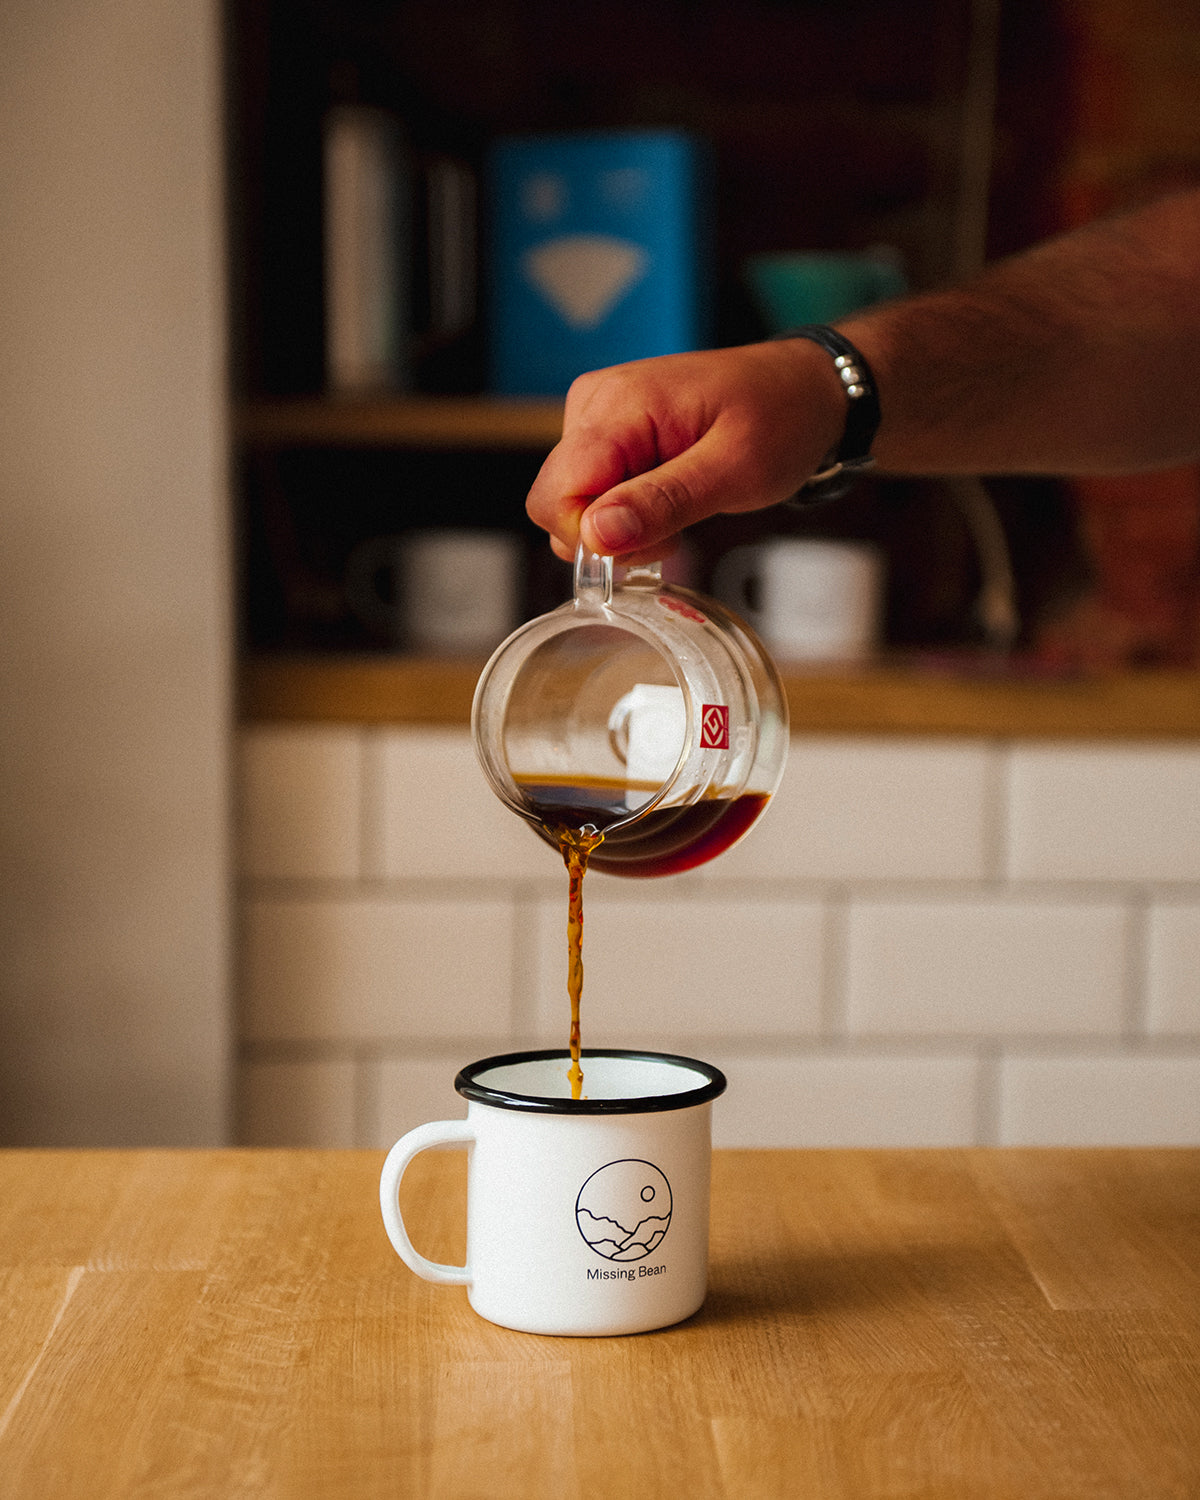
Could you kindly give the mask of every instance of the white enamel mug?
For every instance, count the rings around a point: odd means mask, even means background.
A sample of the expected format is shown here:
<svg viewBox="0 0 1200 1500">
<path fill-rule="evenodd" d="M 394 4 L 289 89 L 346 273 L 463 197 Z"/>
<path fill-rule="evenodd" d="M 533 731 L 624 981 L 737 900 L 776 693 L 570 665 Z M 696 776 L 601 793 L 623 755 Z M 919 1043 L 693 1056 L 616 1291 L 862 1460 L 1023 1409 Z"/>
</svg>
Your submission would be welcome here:
<svg viewBox="0 0 1200 1500">
<path fill-rule="evenodd" d="M 719 562 L 713 582 L 718 595 L 747 618 L 770 648 L 783 659 L 817 661 L 854 661 L 869 656 L 878 644 L 882 598 L 882 560 L 878 549 L 868 544 L 820 538 L 774 538 L 734 549 Z"/>
<path fill-rule="evenodd" d="M 415 651 L 472 655 L 489 653 L 517 624 L 520 601 L 523 548 L 520 536 L 507 532 L 446 528 L 371 538 L 354 549 L 346 563 L 346 598 L 353 611 L 377 636 Z"/>
<path fill-rule="evenodd" d="M 432 1282 L 467 1286 L 470 1305 L 484 1318 L 511 1329 L 553 1335 L 617 1335 L 674 1325 L 700 1309 L 707 1287 L 712 1102 L 727 1086 L 723 1074 L 706 1063 L 667 1054 L 604 1050 L 583 1052 L 584 1098 L 571 1100 L 565 1050 L 513 1053 L 476 1062 L 460 1071 L 454 1086 L 468 1101 L 467 1119 L 429 1123 L 410 1131 L 391 1149 L 381 1173 L 380 1198 L 384 1223 L 394 1249 L 414 1272 Z M 406 1167 L 421 1150 L 452 1144 L 468 1145 L 467 1260 L 462 1267 L 431 1262 L 415 1250 L 399 1210 L 398 1191 Z"/>
</svg>

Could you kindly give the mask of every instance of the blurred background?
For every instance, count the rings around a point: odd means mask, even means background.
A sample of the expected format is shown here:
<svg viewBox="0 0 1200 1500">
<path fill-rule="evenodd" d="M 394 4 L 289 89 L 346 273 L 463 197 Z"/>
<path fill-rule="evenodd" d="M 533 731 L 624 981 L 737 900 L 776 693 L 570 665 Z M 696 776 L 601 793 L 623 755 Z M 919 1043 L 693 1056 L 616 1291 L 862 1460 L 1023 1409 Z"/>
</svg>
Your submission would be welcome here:
<svg viewBox="0 0 1200 1500">
<path fill-rule="evenodd" d="M 646 0 L 561 6 L 533 0 L 177 0 L 9 0 L 0 17 L 0 300 L 5 339 L 0 407 L 0 1141 L 13 1144 L 262 1141 L 381 1145 L 428 1112 L 461 1113 L 447 1082 L 469 1053 L 560 1039 L 556 981 L 563 896 L 553 858 L 491 802 L 471 759 L 463 703 L 481 659 L 415 616 L 412 542 L 432 530 L 498 539 L 476 598 L 508 561 L 501 620 L 537 613 L 562 599 L 567 579 L 522 516 L 524 492 L 558 429 L 561 367 L 517 390 L 503 353 L 528 290 L 500 158 L 515 141 L 542 152 L 585 132 L 611 154 L 592 169 L 623 199 L 651 160 L 624 156 L 630 137 L 685 144 L 645 220 L 560 222 L 636 268 L 670 229 L 684 249 L 671 275 L 645 285 L 681 321 L 662 329 L 577 313 L 543 338 L 585 364 L 658 351 L 622 339 L 733 343 L 779 327 L 761 270 L 807 255 L 887 268 L 882 288 L 934 286 L 1097 214 L 1200 179 L 1200 24 L 1187 0 L 861 0 Z M 680 572 L 710 590 L 731 550 L 778 538 L 868 546 L 881 563 L 882 592 L 869 660 L 786 667 L 797 730 L 791 772 L 763 830 L 704 874 L 637 889 L 593 882 L 589 1041 L 693 1048 L 731 1072 L 724 1139 L 767 1144 L 1200 1139 L 1200 704 L 1200 480 L 1193 468 L 1124 481 L 869 482 L 818 514 L 718 518 L 697 530 Z M 525 208 L 553 219 L 573 168 L 534 156 Z M 834 295 L 807 260 L 805 289 Z"/>
</svg>

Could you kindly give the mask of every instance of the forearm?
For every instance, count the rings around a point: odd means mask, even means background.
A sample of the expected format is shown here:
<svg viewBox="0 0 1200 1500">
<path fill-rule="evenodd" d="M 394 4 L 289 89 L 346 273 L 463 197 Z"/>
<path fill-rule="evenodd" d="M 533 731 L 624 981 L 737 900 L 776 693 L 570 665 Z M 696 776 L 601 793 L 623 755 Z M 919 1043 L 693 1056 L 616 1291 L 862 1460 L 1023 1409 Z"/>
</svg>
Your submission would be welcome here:
<svg viewBox="0 0 1200 1500">
<path fill-rule="evenodd" d="M 1116 473 L 1200 458 L 1200 193 L 1171 198 L 1129 217 L 1101 222 L 997 265 L 970 286 L 922 296 L 845 319 L 838 325 L 870 360 L 880 391 L 884 417 L 873 448 L 881 470 L 896 473 Z"/>
<path fill-rule="evenodd" d="M 1118 473 L 1200 459 L 1200 191 L 1165 200 L 1125 219 L 1096 224 L 997 265 L 968 286 L 896 302 L 855 315 L 837 325 L 872 365 L 883 413 L 872 451 L 883 472 L 917 474 Z M 776 505 L 803 484 L 838 443 L 847 411 L 842 387 L 829 354 L 803 338 L 644 360 L 585 375 L 575 382 L 567 398 L 563 438 L 548 458 L 528 496 L 529 515 L 550 532 L 559 555 L 570 556 L 579 538 L 598 551 L 639 557 L 660 555 L 684 527 L 719 512 L 733 513 Z"/>
</svg>

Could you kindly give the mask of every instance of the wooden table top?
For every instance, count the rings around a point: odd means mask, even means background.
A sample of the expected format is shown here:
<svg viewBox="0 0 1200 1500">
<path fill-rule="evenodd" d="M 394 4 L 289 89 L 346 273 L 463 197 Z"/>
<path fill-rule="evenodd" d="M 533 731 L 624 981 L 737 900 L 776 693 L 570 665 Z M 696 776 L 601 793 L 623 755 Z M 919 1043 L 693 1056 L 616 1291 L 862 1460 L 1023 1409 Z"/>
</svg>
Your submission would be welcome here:
<svg viewBox="0 0 1200 1500">
<path fill-rule="evenodd" d="M 711 1291 L 704 1310 L 677 1328 L 619 1339 L 557 1339 L 507 1332 L 476 1317 L 462 1289 L 431 1286 L 412 1275 L 389 1249 L 378 1214 L 378 1152 L 0 1152 L 0 1496 L 31 1500 L 253 1496 L 531 1500 L 794 1497 L 1067 1500 L 1200 1496 L 1200 1150 L 720 1151 L 715 1158 Z M 404 1183 L 404 1207 L 421 1249 L 439 1259 L 462 1258 L 462 1153 L 424 1155 Z"/>
</svg>

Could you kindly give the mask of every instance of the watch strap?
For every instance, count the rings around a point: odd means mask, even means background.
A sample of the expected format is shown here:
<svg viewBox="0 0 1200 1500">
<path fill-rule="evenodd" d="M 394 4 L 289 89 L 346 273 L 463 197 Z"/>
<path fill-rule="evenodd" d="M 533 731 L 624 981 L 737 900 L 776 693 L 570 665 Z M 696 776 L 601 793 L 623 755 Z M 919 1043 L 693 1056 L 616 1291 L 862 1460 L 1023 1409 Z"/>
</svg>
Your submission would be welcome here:
<svg viewBox="0 0 1200 1500">
<path fill-rule="evenodd" d="M 797 494 L 787 503 L 805 507 L 836 498 L 845 493 L 861 473 L 874 465 L 870 450 L 881 420 L 881 409 L 875 378 L 867 360 L 852 342 L 827 324 L 796 326 L 777 336 L 782 339 L 803 338 L 816 343 L 831 355 L 847 398 L 846 420 L 840 443 L 826 455 L 817 471 L 806 480 Z"/>
</svg>

